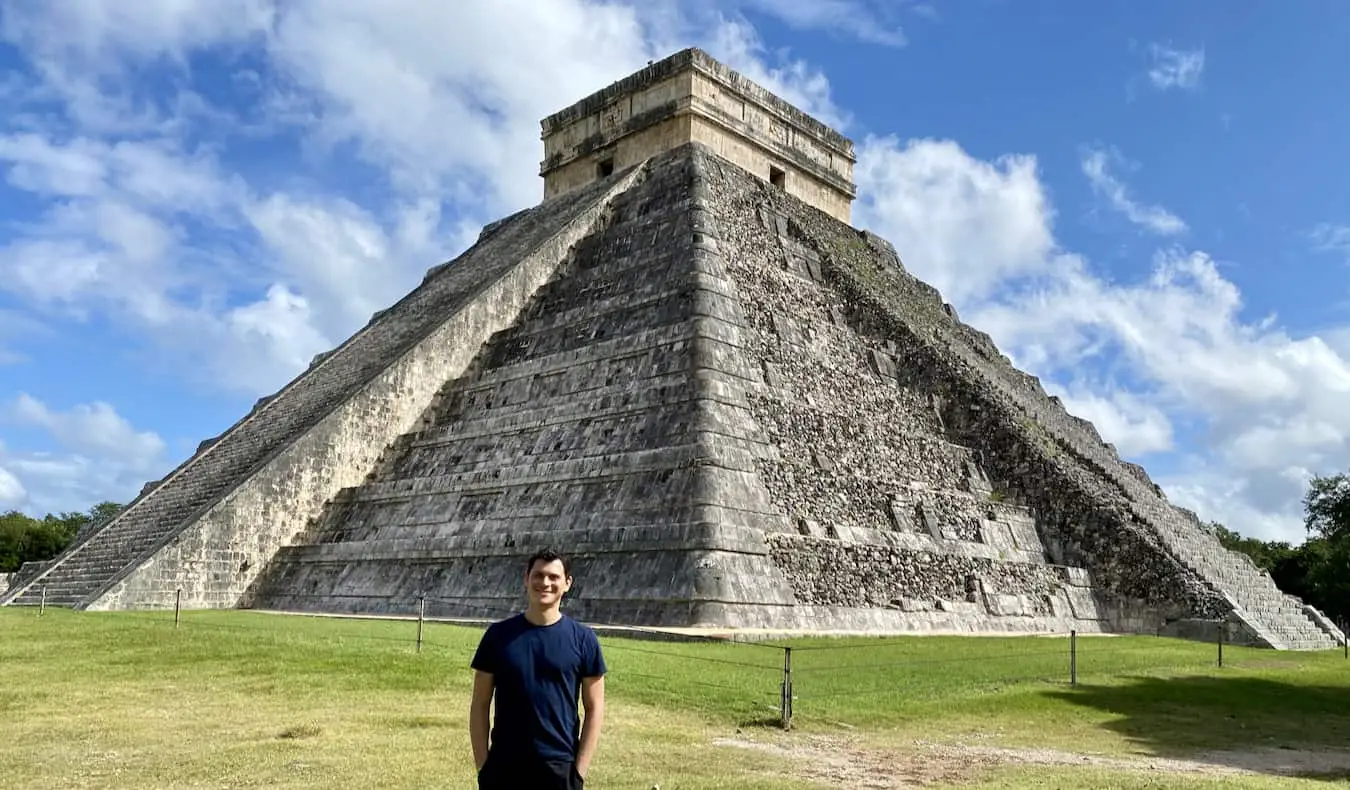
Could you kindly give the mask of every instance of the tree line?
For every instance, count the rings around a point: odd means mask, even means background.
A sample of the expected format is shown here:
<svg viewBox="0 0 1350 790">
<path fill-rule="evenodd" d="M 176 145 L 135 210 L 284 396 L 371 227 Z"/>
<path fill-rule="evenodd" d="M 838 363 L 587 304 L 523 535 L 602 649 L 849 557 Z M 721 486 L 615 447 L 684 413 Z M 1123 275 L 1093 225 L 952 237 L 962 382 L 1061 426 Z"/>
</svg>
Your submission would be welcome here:
<svg viewBox="0 0 1350 790">
<path fill-rule="evenodd" d="M 1315 475 L 1303 500 L 1305 526 L 1309 535 L 1304 543 L 1296 547 L 1281 541 L 1265 541 L 1243 536 L 1216 523 L 1208 525 L 1225 547 L 1246 554 L 1257 566 L 1266 570 L 1280 589 L 1316 607 L 1338 622 L 1350 618 L 1350 472 L 1323 477 Z"/>
<path fill-rule="evenodd" d="M 1296 547 L 1282 541 L 1266 541 L 1244 536 L 1214 521 L 1206 525 L 1225 547 L 1245 554 L 1259 567 L 1265 569 L 1283 592 L 1297 596 L 1337 620 L 1350 619 L 1350 472 L 1313 478 L 1303 501 L 1308 540 Z M 68 512 L 33 518 L 15 510 L 0 515 L 0 574 L 16 571 L 24 562 L 48 560 L 58 555 L 85 526 L 112 518 L 123 506 L 112 502 L 102 502 L 86 512 Z"/>
<path fill-rule="evenodd" d="M 60 554 L 86 525 L 101 523 L 114 515 L 123 508 L 119 504 L 105 501 L 94 506 L 85 512 L 50 513 L 39 519 L 13 509 L 0 515 L 0 573 L 14 573 L 24 562 L 49 560 Z"/>
</svg>

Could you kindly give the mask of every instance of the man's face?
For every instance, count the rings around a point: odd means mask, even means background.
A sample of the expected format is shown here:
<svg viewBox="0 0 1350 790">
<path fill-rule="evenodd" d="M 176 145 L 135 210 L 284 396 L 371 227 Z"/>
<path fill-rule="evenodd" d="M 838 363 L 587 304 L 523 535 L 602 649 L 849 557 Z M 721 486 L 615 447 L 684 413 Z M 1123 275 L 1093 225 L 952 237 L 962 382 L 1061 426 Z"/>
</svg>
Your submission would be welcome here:
<svg viewBox="0 0 1350 790">
<path fill-rule="evenodd" d="M 526 585 L 531 601 L 542 607 L 548 607 L 558 602 L 571 586 L 571 578 L 566 576 L 562 562 L 556 559 L 549 562 L 536 561 L 526 576 Z"/>
</svg>

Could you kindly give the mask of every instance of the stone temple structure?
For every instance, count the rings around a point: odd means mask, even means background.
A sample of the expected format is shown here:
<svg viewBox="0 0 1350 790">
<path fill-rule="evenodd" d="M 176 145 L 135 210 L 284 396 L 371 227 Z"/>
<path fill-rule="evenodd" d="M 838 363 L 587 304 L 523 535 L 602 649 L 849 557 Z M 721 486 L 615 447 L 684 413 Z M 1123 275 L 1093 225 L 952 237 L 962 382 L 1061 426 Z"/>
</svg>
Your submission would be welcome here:
<svg viewBox="0 0 1350 790">
<path fill-rule="evenodd" d="M 686 49 L 542 121 L 544 201 L 487 226 L 472 249 L 427 273 L 422 283 L 160 480 L 151 483 L 116 517 L 91 529 L 53 562 L 24 567 L 0 602 L 114 609 L 182 606 L 407 613 L 422 595 L 443 615 L 497 617 L 521 603 L 522 558 L 546 545 L 576 557 L 570 612 L 597 623 L 823 631 L 1155 632 L 1202 636 L 1204 623 L 1226 618 L 1229 638 L 1284 649 L 1331 648 L 1341 634 L 1321 613 L 1284 594 L 1243 556 L 1229 552 L 1133 465 L 1002 355 L 987 336 L 965 325 L 934 289 L 908 274 L 891 243 L 849 225 L 854 155 L 851 141 L 700 52 Z"/>
</svg>

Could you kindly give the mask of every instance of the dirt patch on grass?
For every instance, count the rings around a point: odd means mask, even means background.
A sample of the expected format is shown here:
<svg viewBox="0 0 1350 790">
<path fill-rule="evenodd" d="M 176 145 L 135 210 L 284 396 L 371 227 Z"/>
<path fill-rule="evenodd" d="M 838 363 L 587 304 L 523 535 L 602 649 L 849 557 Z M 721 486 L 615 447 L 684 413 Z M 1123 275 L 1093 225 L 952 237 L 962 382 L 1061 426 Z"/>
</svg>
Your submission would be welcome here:
<svg viewBox="0 0 1350 790">
<path fill-rule="evenodd" d="M 830 786 L 856 788 L 860 790 L 883 790 L 889 788 L 919 787 L 931 784 L 955 783 L 969 778 L 977 772 L 979 766 L 952 760 L 912 759 L 918 756 L 912 753 L 883 751 L 862 747 L 850 739 L 816 735 L 797 736 L 785 735 L 757 735 L 754 739 L 744 736 L 714 740 L 714 746 L 752 749 L 783 757 L 781 773 Z"/>
<path fill-rule="evenodd" d="M 937 784 L 957 784 L 978 780 L 986 771 L 1003 766 L 1035 765 L 1217 776 L 1266 775 L 1330 779 L 1350 776 L 1350 751 L 1280 749 L 1276 748 L 1206 752 L 1187 759 L 1154 757 L 1121 757 L 1037 748 L 1016 748 L 969 744 L 914 742 L 911 748 L 879 749 L 862 745 L 857 739 L 842 736 L 809 734 L 740 734 L 734 738 L 716 739 L 714 746 L 750 749 L 782 756 L 784 774 L 828 785 L 874 790 L 920 787 Z"/>
<path fill-rule="evenodd" d="M 277 735 L 278 739 L 288 740 L 303 739 L 317 737 L 323 732 L 319 726 L 311 724 L 303 724 L 290 727 L 284 730 Z"/>
</svg>

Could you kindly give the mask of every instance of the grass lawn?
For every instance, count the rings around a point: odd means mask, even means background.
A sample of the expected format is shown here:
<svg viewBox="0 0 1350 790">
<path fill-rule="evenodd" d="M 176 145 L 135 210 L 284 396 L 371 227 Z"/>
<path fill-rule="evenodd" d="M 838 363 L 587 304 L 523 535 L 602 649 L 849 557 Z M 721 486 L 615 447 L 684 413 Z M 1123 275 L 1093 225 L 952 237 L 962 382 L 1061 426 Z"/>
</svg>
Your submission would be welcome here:
<svg viewBox="0 0 1350 790">
<path fill-rule="evenodd" d="M 786 734 L 776 727 L 784 651 L 763 645 L 656 642 L 603 637 L 610 669 L 608 725 L 587 787 L 663 788 L 970 787 L 1329 787 L 1350 777 L 1350 664 L 1339 651 L 1301 655 L 1225 647 L 1225 668 L 1217 668 L 1214 645 L 1149 638 L 1081 638 L 1078 642 L 1079 685 L 1069 686 L 1069 643 L 1063 638 L 917 637 L 892 640 L 793 640 L 794 730 Z M 318 787 L 474 788 L 467 733 L 468 662 L 482 629 L 430 623 L 421 653 L 414 651 L 415 622 L 280 616 L 253 612 L 185 612 L 179 629 L 165 613 L 81 613 L 0 608 L 0 788 Z"/>
</svg>

